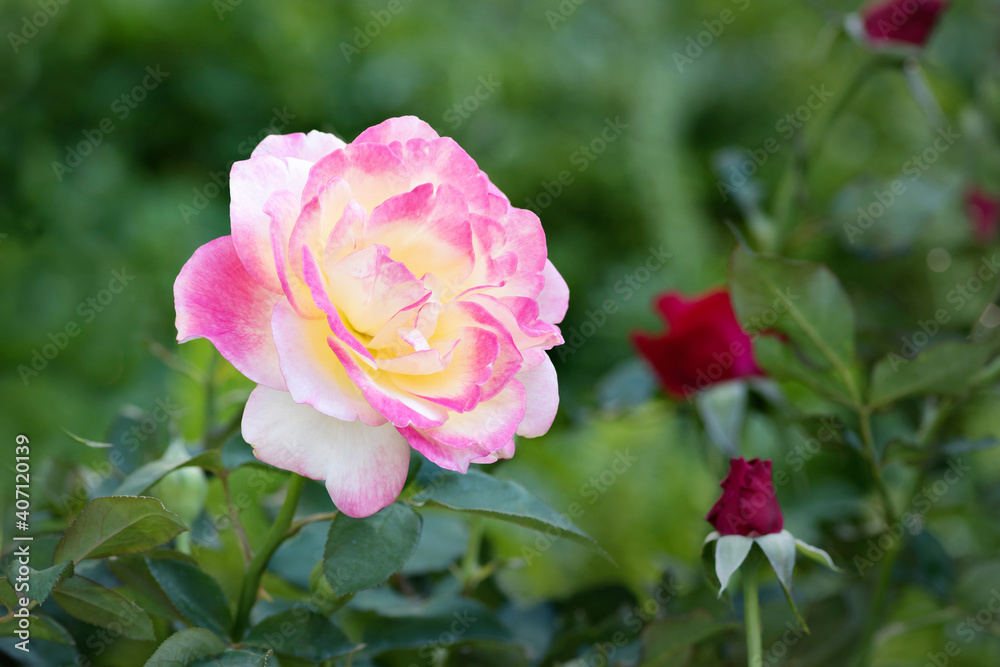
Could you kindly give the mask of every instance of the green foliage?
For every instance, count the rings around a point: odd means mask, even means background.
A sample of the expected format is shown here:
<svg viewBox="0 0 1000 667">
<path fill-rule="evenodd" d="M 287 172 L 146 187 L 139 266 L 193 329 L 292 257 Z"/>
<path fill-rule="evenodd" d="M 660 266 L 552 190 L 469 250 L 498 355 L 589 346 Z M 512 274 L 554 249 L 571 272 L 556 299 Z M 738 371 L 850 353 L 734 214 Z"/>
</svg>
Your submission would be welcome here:
<svg viewBox="0 0 1000 667">
<path fill-rule="evenodd" d="M 313 662 L 320 662 L 352 652 L 358 647 L 341 631 L 320 614 L 304 609 L 293 609 L 270 616 L 251 628 L 244 640 L 247 645 L 285 655 L 289 655 Z"/>
<path fill-rule="evenodd" d="M 63 536 L 55 550 L 54 559 L 58 561 L 71 560 L 76 563 L 86 558 L 100 558 L 150 549 L 165 543 L 187 529 L 176 516 L 165 509 L 160 501 L 154 498 L 136 497 L 110 497 L 95 499 L 83 509 Z"/>
<path fill-rule="evenodd" d="M 332 522 L 323 557 L 324 574 L 335 595 L 344 596 L 378 585 L 402 567 L 415 550 L 420 538 L 421 521 L 419 515 L 405 503 L 396 503 L 365 519 L 355 519 L 341 514 Z"/>
<path fill-rule="evenodd" d="M 64 610 L 72 616 L 87 623 L 119 632 L 127 638 L 139 640 L 154 640 L 153 625 L 147 613 L 118 593 L 82 576 L 74 576 L 60 582 L 52 591 L 53 598 Z"/>
<path fill-rule="evenodd" d="M 174 606 L 186 620 L 194 626 L 208 629 L 223 637 L 228 635 L 232 621 L 229 603 L 219 585 L 214 579 L 196 566 L 183 561 L 164 558 L 156 558 L 147 560 L 147 565 L 152 576 Z"/>
</svg>

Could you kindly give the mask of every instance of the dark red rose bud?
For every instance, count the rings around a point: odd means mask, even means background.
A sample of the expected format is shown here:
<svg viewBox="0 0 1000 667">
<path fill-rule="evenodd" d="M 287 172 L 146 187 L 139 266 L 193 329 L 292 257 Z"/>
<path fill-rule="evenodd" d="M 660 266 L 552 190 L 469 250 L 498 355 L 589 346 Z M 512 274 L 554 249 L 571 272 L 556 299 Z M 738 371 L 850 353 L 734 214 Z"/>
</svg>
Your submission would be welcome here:
<svg viewBox="0 0 1000 667">
<path fill-rule="evenodd" d="M 862 11 L 865 33 L 870 41 L 877 43 L 902 43 L 923 46 L 928 40 L 930 35 L 948 4 L 940 0 L 889 0 L 868 7 Z"/>
<path fill-rule="evenodd" d="M 658 336 L 637 332 L 632 335 L 633 342 L 638 351 L 651 365 L 665 389 L 678 398 L 685 398 L 717 382 L 762 374 L 753 356 L 751 340 L 737 322 L 728 292 L 721 290 L 688 300 L 678 293 L 664 293 L 654 303 L 668 324 L 668 332 Z"/>
<path fill-rule="evenodd" d="M 978 187 L 973 187 L 966 192 L 965 201 L 967 214 L 972 222 L 974 235 L 980 243 L 989 243 L 996 237 L 1000 221 L 1000 198 L 989 193 Z"/>
<path fill-rule="evenodd" d="M 783 518 L 772 481 L 772 461 L 754 458 L 748 462 L 743 457 L 731 459 L 729 472 L 720 485 L 724 491 L 705 519 L 723 536 L 730 535 L 755 536 L 781 532 L 783 528 Z"/>
</svg>

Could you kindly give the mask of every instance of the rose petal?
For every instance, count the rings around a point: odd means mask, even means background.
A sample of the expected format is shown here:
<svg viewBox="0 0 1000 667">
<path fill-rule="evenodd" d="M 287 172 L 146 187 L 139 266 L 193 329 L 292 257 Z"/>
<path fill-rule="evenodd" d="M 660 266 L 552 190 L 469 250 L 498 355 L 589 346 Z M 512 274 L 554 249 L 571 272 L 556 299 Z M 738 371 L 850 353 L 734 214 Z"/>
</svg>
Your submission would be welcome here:
<svg viewBox="0 0 1000 667">
<path fill-rule="evenodd" d="M 295 403 L 289 393 L 258 386 L 248 400 L 242 423 L 243 436 L 254 448 L 255 455 L 262 461 L 316 480 L 325 480 L 328 491 L 336 507 L 346 515 L 357 518 L 369 516 L 394 502 L 402 489 L 408 472 L 410 450 L 406 442 L 391 425 L 370 426 L 358 421 L 343 421 L 323 414 L 308 406 Z"/>
<path fill-rule="evenodd" d="M 362 132 L 352 143 L 358 143 L 369 142 L 387 145 L 394 142 L 405 143 L 411 139 L 417 138 L 429 141 L 440 138 L 436 131 L 425 122 L 414 116 L 404 116 L 388 119 L 377 125 L 371 127 Z"/>
<path fill-rule="evenodd" d="M 352 421 L 360 417 L 363 422 L 372 425 L 379 425 L 386 422 L 366 401 L 358 388 L 349 378 L 343 366 L 326 342 L 330 332 L 327 321 L 301 318 L 287 302 L 279 302 L 274 309 L 271 322 L 282 374 L 286 378 L 287 388 L 296 403 L 304 403 L 329 416 L 346 421 Z"/>
<path fill-rule="evenodd" d="M 281 159 L 267 153 L 247 160 L 234 163 L 231 171 L 230 182 L 231 203 L 230 208 L 233 243 L 240 258 L 247 270 L 260 285 L 276 293 L 283 293 L 275 266 L 270 231 L 271 219 L 265 212 L 264 208 L 272 193 L 279 190 L 287 190 L 295 194 L 300 193 L 305 182 L 311 163 L 293 158 Z"/>
<path fill-rule="evenodd" d="M 224 357 L 242 373 L 255 382 L 277 389 L 285 389 L 285 383 L 279 368 L 277 352 L 270 328 L 271 312 L 281 297 L 265 289 L 256 283 L 241 263 L 230 236 L 223 236 L 200 247 L 183 267 L 174 284 L 177 336 L 180 343 L 201 337 L 209 339 Z"/>
<path fill-rule="evenodd" d="M 251 157 L 256 157 L 262 155 L 270 155 L 280 158 L 290 157 L 315 162 L 326 155 L 345 146 L 343 141 L 331 134 L 313 130 L 307 134 L 295 133 L 284 135 L 271 134 L 264 138 L 252 152 Z"/>
<path fill-rule="evenodd" d="M 537 437 L 547 432 L 551 426 L 557 413 L 559 402 L 558 380 L 554 366 L 546 353 L 542 352 L 543 360 L 532 368 L 520 372 L 514 377 L 524 385 L 526 392 L 526 409 L 525 414 L 517 429 L 516 434 L 526 437 Z"/>
</svg>

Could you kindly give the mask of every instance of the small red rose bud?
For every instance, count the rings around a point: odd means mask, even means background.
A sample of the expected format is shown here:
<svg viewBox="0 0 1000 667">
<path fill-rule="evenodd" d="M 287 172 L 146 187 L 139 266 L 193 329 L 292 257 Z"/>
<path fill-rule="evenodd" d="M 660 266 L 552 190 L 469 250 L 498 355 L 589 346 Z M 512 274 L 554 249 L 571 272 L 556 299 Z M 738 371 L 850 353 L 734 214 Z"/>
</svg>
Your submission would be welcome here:
<svg viewBox="0 0 1000 667">
<path fill-rule="evenodd" d="M 989 243 L 996 237 L 1000 221 L 1000 198 L 978 187 L 973 187 L 967 191 L 965 198 L 966 211 L 973 225 L 973 232 L 977 240 L 981 243 Z"/>
<path fill-rule="evenodd" d="M 718 382 L 762 374 L 753 356 L 752 341 L 737 321 L 727 290 L 718 290 L 690 300 L 675 292 L 667 292 L 658 297 L 655 304 L 669 328 L 666 333 L 659 335 L 636 332 L 632 334 L 633 343 L 640 354 L 649 362 L 664 388 L 676 398 L 684 398 Z"/>
<path fill-rule="evenodd" d="M 705 518 L 722 536 L 737 535 L 752 537 L 782 532 L 783 518 L 776 496 L 772 478 L 772 462 L 755 458 L 747 462 L 743 457 L 731 459 L 729 472 L 720 485 L 723 490 L 722 495 Z"/>
<path fill-rule="evenodd" d="M 888 0 L 868 7 L 861 11 L 864 24 L 864 31 L 869 41 L 877 43 L 901 43 L 922 46 L 927 42 L 943 11 L 948 7 L 947 3 L 940 0 Z"/>
</svg>

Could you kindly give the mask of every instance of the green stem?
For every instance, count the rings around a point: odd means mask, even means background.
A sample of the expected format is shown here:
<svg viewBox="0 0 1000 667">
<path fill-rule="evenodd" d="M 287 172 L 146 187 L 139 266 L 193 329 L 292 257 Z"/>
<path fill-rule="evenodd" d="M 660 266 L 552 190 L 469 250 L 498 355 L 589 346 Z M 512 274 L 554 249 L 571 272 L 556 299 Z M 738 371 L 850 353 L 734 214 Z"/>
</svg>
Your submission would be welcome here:
<svg viewBox="0 0 1000 667">
<path fill-rule="evenodd" d="M 886 610 L 892 571 L 901 553 L 903 544 L 901 539 L 895 541 L 883 557 L 872 601 L 870 618 L 861 641 L 861 646 L 856 664 L 862 667 L 870 665 L 874 655 L 875 636 Z M 940 405 L 927 404 L 923 424 L 917 436 L 917 442 L 925 448 L 931 445 L 950 414 L 955 402 L 946 398 Z M 870 421 L 865 418 L 862 422 L 862 436 L 866 443 L 866 450 L 871 439 Z M 927 474 L 927 467 L 923 466 L 914 482 L 914 488 L 911 496 L 916 494 Z M 885 502 L 888 494 L 879 469 L 876 478 Z M 890 504 L 886 504 L 888 525 L 892 527 L 896 520 Z M 865 424 L 868 424 L 866 437 Z"/>
<path fill-rule="evenodd" d="M 482 517 L 474 516 L 471 523 L 468 547 L 461 566 L 464 593 L 468 594 L 472 592 L 477 584 L 480 576 L 480 557 L 482 540 L 485 526 Z"/>
<path fill-rule="evenodd" d="M 744 563 L 742 567 L 742 574 L 747 651 L 749 667 L 759 667 L 763 666 L 762 649 L 762 636 L 758 589 L 759 560 L 751 556 Z"/>
<path fill-rule="evenodd" d="M 882 470 L 878 455 L 876 451 L 870 417 L 872 413 L 868 407 L 859 409 L 859 416 L 861 427 L 861 434 L 865 457 L 868 463 L 878 492 L 884 505 L 884 511 L 887 523 L 891 524 L 896 521 L 896 517 L 891 496 L 882 474 Z"/>
<path fill-rule="evenodd" d="M 273 554 L 286 538 L 288 530 L 294 516 L 305 481 L 305 477 L 292 473 L 283 505 L 261 547 L 249 564 L 242 586 L 237 613 L 233 627 L 232 636 L 237 642 L 241 639 L 246 629 L 251 610 L 257 599 L 260 586 L 260 580 Z"/>
</svg>

